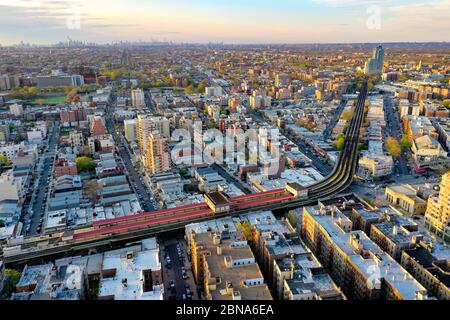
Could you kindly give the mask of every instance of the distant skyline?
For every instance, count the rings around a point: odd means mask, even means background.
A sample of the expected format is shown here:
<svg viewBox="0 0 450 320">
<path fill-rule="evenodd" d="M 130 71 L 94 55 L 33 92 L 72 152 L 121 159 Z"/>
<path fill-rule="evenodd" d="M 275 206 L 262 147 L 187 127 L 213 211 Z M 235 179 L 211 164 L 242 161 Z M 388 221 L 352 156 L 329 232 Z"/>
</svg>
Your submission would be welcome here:
<svg viewBox="0 0 450 320">
<path fill-rule="evenodd" d="M 165 41 L 198 43 L 217 42 L 242 44 L 261 43 L 279 44 L 284 43 L 346 43 L 369 42 L 433 42 L 450 41 L 450 0 L 255 0 L 119 0 L 0 0 L 0 44 L 5 45 L 17 44 L 21 41 L 37 44 L 53 44 L 70 38 L 79 41 L 106 43 L 121 41 Z"/>
</svg>

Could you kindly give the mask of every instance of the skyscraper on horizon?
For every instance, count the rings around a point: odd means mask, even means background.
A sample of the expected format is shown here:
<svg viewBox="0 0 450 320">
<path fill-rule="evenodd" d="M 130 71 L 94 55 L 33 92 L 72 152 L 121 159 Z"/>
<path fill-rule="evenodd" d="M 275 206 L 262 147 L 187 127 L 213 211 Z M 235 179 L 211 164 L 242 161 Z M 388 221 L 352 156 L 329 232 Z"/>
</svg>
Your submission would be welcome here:
<svg viewBox="0 0 450 320">
<path fill-rule="evenodd" d="M 381 75 L 383 71 L 384 59 L 385 54 L 382 46 L 377 46 L 377 47 L 373 49 L 373 53 L 372 58 L 371 58 L 366 62 L 364 72 L 367 75 Z"/>
</svg>

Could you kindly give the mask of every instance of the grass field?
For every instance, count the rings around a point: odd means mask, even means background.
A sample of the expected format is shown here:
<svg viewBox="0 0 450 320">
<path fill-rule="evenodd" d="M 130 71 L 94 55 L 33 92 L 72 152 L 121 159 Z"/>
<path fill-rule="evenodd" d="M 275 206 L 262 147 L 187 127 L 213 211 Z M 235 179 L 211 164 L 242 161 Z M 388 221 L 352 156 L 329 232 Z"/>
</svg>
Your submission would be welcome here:
<svg viewBox="0 0 450 320">
<path fill-rule="evenodd" d="M 58 96 L 44 96 L 38 97 L 30 101 L 30 103 L 35 104 L 41 99 L 45 101 L 44 104 L 45 105 L 55 105 L 64 103 L 66 99 L 66 95 L 62 95 Z"/>
</svg>

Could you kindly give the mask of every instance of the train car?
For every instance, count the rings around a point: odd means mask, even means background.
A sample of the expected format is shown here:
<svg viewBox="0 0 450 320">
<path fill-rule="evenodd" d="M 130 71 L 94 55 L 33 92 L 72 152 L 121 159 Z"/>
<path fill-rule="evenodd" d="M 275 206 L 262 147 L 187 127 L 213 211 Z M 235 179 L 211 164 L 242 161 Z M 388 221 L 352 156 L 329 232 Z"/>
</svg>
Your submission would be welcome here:
<svg viewBox="0 0 450 320">
<path fill-rule="evenodd" d="M 142 230 L 148 228 L 152 228 L 169 224 L 173 224 L 186 221 L 187 222 L 195 218 L 199 218 L 213 214 L 212 210 L 208 209 L 171 216 L 157 218 L 152 220 L 136 222 L 128 224 L 113 226 L 103 226 L 96 229 L 78 233 L 73 235 L 74 240 L 78 242 L 89 241 L 101 239 L 106 237 L 118 235 L 128 233 L 134 231 Z"/>
<path fill-rule="evenodd" d="M 111 226 L 111 227 L 130 224 L 138 222 L 150 221 L 156 219 L 163 217 L 175 216 L 181 214 L 189 213 L 207 209 L 208 205 L 205 203 L 196 204 L 185 206 L 160 210 L 158 211 L 148 212 L 106 220 L 96 221 L 92 224 L 94 229 L 98 229 Z"/>
<path fill-rule="evenodd" d="M 275 189 L 277 190 L 272 190 L 264 192 L 260 192 L 258 193 L 241 196 L 233 197 L 229 198 L 230 202 L 231 202 L 235 205 L 242 203 L 259 200 L 272 199 L 285 194 L 285 189 Z"/>
<path fill-rule="evenodd" d="M 293 199 L 295 197 L 291 194 L 286 192 L 282 195 L 280 195 L 276 197 L 273 197 L 254 200 L 247 202 L 243 202 L 235 205 L 234 208 L 236 210 L 240 210 L 248 208 L 255 207 L 255 208 L 264 205 L 268 206 L 267 205 L 281 202 Z"/>
</svg>

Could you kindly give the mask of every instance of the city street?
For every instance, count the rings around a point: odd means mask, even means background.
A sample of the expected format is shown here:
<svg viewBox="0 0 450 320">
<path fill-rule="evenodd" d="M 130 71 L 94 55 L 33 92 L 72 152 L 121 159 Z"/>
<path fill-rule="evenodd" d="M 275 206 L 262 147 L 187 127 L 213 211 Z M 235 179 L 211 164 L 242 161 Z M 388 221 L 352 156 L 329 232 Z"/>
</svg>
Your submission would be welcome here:
<svg viewBox="0 0 450 320">
<path fill-rule="evenodd" d="M 198 300 L 198 295 L 191 268 L 191 265 L 187 255 L 187 246 L 186 242 L 180 234 L 178 237 L 164 237 L 160 245 L 161 255 L 161 261 L 163 268 L 163 274 L 165 293 L 165 299 L 170 300 L 174 299 L 179 300 L 188 300 L 190 295 L 192 300 Z"/>
<path fill-rule="evenodd" d="M 108 107 L 105 115 L 107 131 L 112 134 L 114 141 L 116 145 L 119 156 L 122 160 L 123 166 L 123 171 L 128 177 L 130 181 L 132 187 L 138 197 L 144 211 L 147 212 L 154 211 L 156 210 L 150 198 L 149 192 L 141 178 L 141 173 L 137 171 L 133 164 L 130 152 L 126 145 L 126 143 L 121 135 L 118 134 L 116 129 L 114 123 L 111 112 L 112 112 Z"/>
<path fill-rule="evenodd" d="M 331 173 L 333 167 L 326 162 L 317 155 L 308 149 L 303 141 L 299 141 L 292 136 L 287 133 L 287 137 L 295 143 L 299 149 L 299 151 L 309 158 L 312 162 L 312 166 L 318 170 L 324 177 Z M 266 121 L 262 115 L 253 111 L 251 114 L 254 120 L 262 122 Z"/>
<path fill-rule="evenodd" d="M 298 147 L 300 152 L 302 153 L 309 158 L 312 162 L 312 166 L 318 170 L 323 176 L 327 176 L 330 174 L 333 169 L 331 165 L 322 159 L 316 154 L 307 148 L 306 144 L 302 141 L 297 141 L 292 137 L 291 137 L 294 142 Z"/>
<path fill-rule="evenodd" d="M 45 207 L 45 203 L 48 197 L 49 185 L 48 179 L 51 178 L 53 170 L 55 153 L 60 131 L 59 126 L 59 122 L 55 122 L 53 128 L 48 137 L 48 150 L 42 155 L 40 163 L 42 163 L 42 170 L 37 179 L 36 187 L 33 191 L 30 207 L 31 207 L 32 213 L 30 217 L 31 221 L 29 231 L 26 235 L 34 235 L 39 233 L 38 228 L 41 223 L 41 219 L 44 219 Z"/>
<path fill-rule="evenodd" d="M 213 164 L 212 167 L 214 169 L 230 184 L 233 184 L 237 186 L 240 190 L 246 194 L 248 194 L 252 193 L 248 186 L 247 186 L 241 181 L 236 177 L 232 175 L 226 170 L 224 168 L 217 164 Z"/>
<path fill-rule="evenodd" d="M 347 99 L 342 99 L 333 117 L 329 122 L 326 128 L 323 132 L 323 135 L 324 141 L 327 141 L 330 137 L 333 129 L 336 125 L 347 103 Z"/>
<path fill-rule="evenodd" d="M 400 140 L 403 135 L 402 125 L 398 112 L 394 109 L 393 101 L 390 97 L 386 97 L 384 100 L 385 111 L 386 127 L 385 131 L 386 137 L 390 136 Z M 394 166 L 395 174 L 403 175 L 407 175 L 411 174 L 411 170 L 408 159 L 407 154 L 408 151 L 402 151 L 400 158 L 396 161 Z"/>
</svg>

